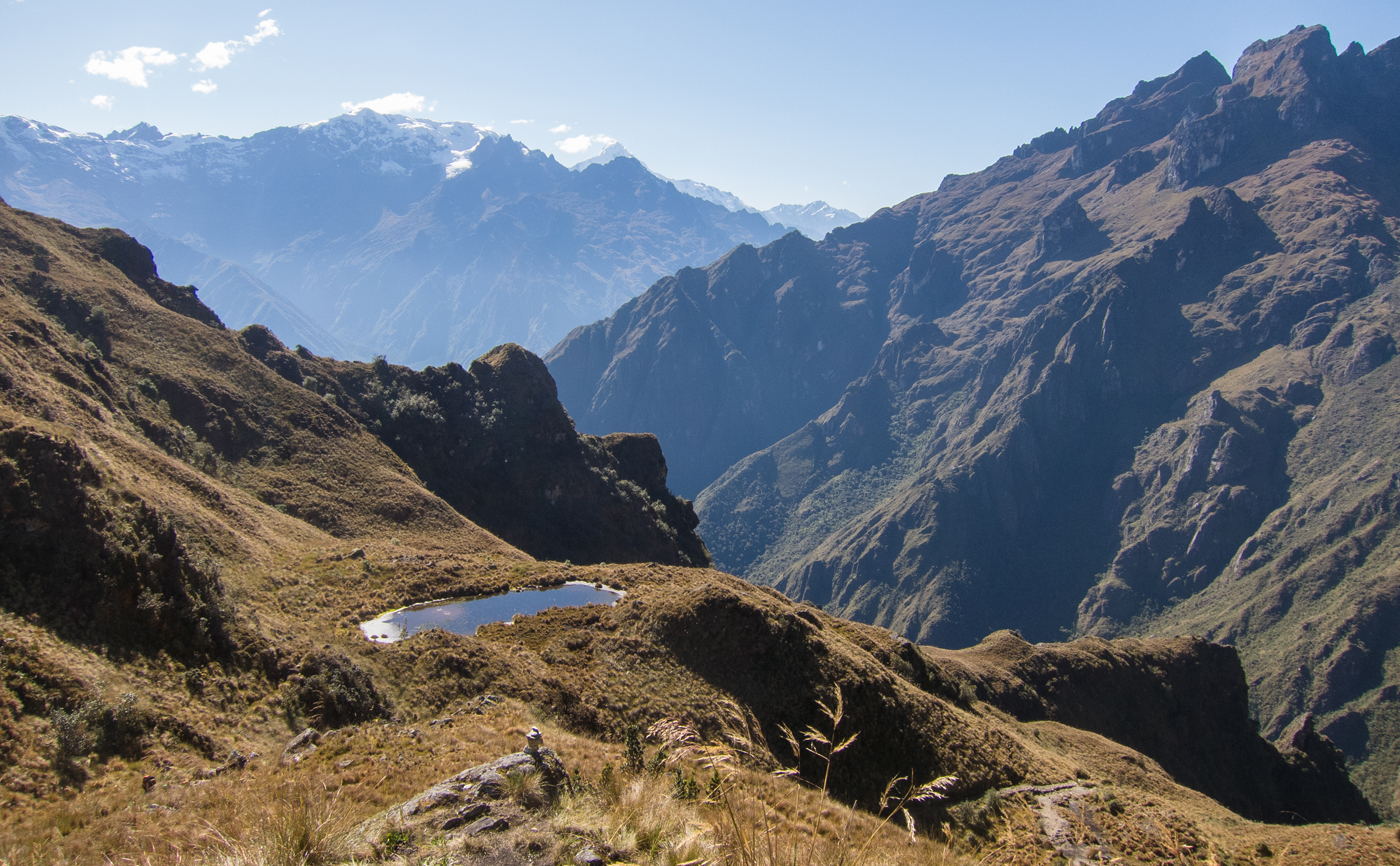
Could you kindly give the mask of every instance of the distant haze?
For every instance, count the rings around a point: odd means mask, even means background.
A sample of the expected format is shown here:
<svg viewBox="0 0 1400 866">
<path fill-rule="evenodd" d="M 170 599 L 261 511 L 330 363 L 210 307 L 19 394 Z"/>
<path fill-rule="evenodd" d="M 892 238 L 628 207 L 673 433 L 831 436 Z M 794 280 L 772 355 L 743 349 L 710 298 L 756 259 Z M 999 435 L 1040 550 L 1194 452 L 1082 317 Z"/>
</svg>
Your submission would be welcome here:
<svg viewBox="0 0 1400 866">
<path fill-rule="evenodd" d="M 763 244 L 787 232 L 749 209 L 736 211 L 680 191 L 630 157 L 573 170 L 505 135 L 464 123 L 425 121 L 361 108 L 326 122 L 272 129 L 244 138 L 167 135 L 147 123 L 107 136 L 75 134 L 20 116 L 0 117 L 0 190 L 10 204 L 84 225 L 121 227 L 152 247 L 165 278 L 194 285 L 230 327 L 265 323 L 282 341 L 345 358 L 381 354 L 413 366 L 468 361 L 496 345 L 513 341 L 542 353 L 575 327 L 600 319 L 658 279 L 682 267 L 706 265 L 741 242 Z"/>
</svg>

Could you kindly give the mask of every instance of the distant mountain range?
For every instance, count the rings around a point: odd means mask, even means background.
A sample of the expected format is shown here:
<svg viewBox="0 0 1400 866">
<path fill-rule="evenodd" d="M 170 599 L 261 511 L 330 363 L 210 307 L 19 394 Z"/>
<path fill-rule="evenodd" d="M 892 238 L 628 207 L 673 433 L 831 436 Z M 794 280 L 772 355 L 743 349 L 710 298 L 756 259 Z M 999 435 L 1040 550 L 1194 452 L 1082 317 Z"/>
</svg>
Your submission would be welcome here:
<svg viewBox="0 0 1400 866">
<path fill-rule="evenodd" d="M 545 358 L 581 431 L 644 430 L 659 435 L 677 492 L 695 498 L 702 532 L 717 565 L 840 615 L 887 627 L 920 643 L 964 647 L 1003 627 L 1040 642 L 1064 635 L 1193 634 L 1238 646 L 1263 733 L 1279 738 L 1291 724 L 1317 725 L 1345 751 L 1356 781 L 1381 810 L 1400 814 L 1400 572 L 1400 361 L 1400 41 L 1337 53 L 1325 28 L 1311 27 L 1250 46 L 1230 74 L 1208 53 L 1112 102 L 1078 127 L 1049 131 L 992 165 L 813 241 L 792 234 L 757 249 L 743 245 L 708 267 L 681 269 L 597 324 L 575 330 Z"/>
<path fill-rule="evenodd" d="M 772 225 L 797 229 L 812 239 L 821 240 L 829 231 L 861 221 L 861 217 L 853 211 L 837 208 L 819 200 L 803 205 L 783 204 L 761 211 L 751 207 L 734 194 L 694 180 L 667 178 L 658 174 L 663 180 L 668 180 L 682 192 L 724 207 L 732 212 L 746 211 L 760 214 Z M 617 158 L 636 158 L 621 144 L 613 141 L 599 154 L 575 164 L 572 169 L 577 171 L 592 165 L 605 164 Z"/>
<path fill-rule="evenodd" d="M 749 211 L 731 210 L 680 191 L 630 158 L 612 159 L 576 172 L 506 136 L 465 123 L 442 123 L 363 111 L 318 123 L 274 129 L 241 139 L 201 135 L 166 135 L 146 123 L 111 135 L 78 134 L 20 117 L 0 118 L 0 187 L 11 204 L 86 226 L 110 225 L 127 229 L 156 251 L 165 278 L 199 285 L 204 299 L 233 326 L 261 321 L 288 342 L 346 358 L 380 353 L 412 366 L 473 358 L 497 344 L 513 341 L 543 352 L 575 326 L 599 318 L 678 267 L 706 264 L 741 242 L 765 243 L 788 231 Z"/>
</svg>

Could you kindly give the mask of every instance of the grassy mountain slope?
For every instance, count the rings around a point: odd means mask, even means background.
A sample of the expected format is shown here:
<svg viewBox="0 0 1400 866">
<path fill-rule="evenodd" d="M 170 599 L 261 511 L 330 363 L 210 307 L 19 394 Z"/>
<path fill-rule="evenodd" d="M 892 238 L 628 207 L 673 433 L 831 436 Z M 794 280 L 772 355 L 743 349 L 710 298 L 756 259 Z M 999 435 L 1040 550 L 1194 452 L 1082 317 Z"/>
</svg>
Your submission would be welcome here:
<svg viewBox="0 0 1400 866">
<path fill-rule="evenodd" d="M 873 804 L 890 776 L 958 775 L 954 802 L 917 813 L 920 827 L 945 826 L 943 857 L 1008 850 L 1027 863 L 1057 845 L 1022 808 L 1036 793 L 1016 786 L 1072 783 L 1079 808 L 1103 809 L 1097 843 L 1115 852 L 1252 850 L 1259 841 L 1292 846 L 1306 862 L 1321 862 L 1336 831 L 1257 825 L 1171 778 L 1164 743 L 1143 739 L 1140 751 L 1046 717 L 1021 719 L 975 697 L 988 681 L 876 628 L 839 619 L 717 571 L 650 564 L 580 566 L 535 560 L 473 524 L 420 484 L 413 470 L 369 429 L 378 420 L 367 380 L 396 384 L 398 396 L 443 395 L 442 377 L 466 385 L 465 373 L 340 364 L 280 350 L 264 330 L 226 331 L 189 290 L 159 280 L 144 249 L 119 232 L 82 230 L 6 207 L 0 209 L 0 448 L 0 780 L 7 806 L 0 816 L 0 856 L 9 862 L 80 862 L 131 857 L 151 862 L 214 861 L 284 827 L 303 840 L 324 832 L 311 814 L 362 820 L 498 745 L 520 720 L 542 724 L 592 778 L 613 758 L 623 725 L 679 717 L 713 738 L 737 719 L 750 739 L 746 787 L 784 812 L 784 827 L 831 827 L 843 801 Z M 628 590 L 618 607 L 552 610 L 467 637 L 432 631 L 386 647 L 363 640 L 357 622 L 409 602 L 574 581 L 604 582 Z M 835 733 L 860 736 L 832 762 L 827 797 L 797 791 L 795 781 L 762 781 L 751 772 L 792 764 L 812 784 L 826 776 L 820 759 L 787 751 L 783 730 L 825 725 L 816 701 L 831 702 L 840 689 L 846 711 Z M 1196 783 L 1225 800 L 1251 774 L 1308 774 L 1348 788 L 1340 767 L 1328 752 L 1278 753 L 1256 737 L 1239 766 Z M 510 430 L 514 411 L 541 412 L 537 362 L 507 346 L 466 373 L 503 403 L 497 423 Z M 1180 642 L 1165 648 L 1114 645 L 1116 654 L 1149 662 L 1158 651 L 1197 658 L 1225 693 L 1242 691 L 1229 651 Z M 1159 697 L 1200 687 L 1189 665 L 1155 670 L 1152 663 L 1120 673 L 1116 690 Z M 291 734 L 308 724 L 329 732 L 310 760 L 281 764 L 276 757 Z M 1231 701 L 1197 706 L 1204 730 L 1239 730 L 1243 707 Z M 1383 834 L 1346 828 L 1356 852 L 1384 854 L 1394 846 Z M 536 849 L 571 857 L 579 831 L 560 825 Z M 1271 821 L 1289 820 L 1268 797 L 1234 803 L 1244 813 Z M 1338 801 L 1315 798 L 1290 805 L 1306 818 L 1336 818 Z M 471 720 L 488 691 L 527 703 Z M 1079 676 L 1069 670 L 1046 695 L 1073 693 Z M 309 366 L 295 384 L 283 354 Z"/>
</svg>

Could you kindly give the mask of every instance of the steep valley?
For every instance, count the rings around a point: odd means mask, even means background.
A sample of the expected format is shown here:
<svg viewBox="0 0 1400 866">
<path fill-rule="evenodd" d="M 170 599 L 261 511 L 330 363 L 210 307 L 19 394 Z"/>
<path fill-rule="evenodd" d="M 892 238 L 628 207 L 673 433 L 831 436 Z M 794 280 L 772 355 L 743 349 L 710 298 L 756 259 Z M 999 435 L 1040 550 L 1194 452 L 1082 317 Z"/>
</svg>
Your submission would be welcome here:
<svg viewBox="0 0 1400 866">
<path fill-rule="evenodd" d="M 1249 47 L 1230 74 L 1208 54 L 1137 88 L 1079 126 L 1046 133 L 979 173 L 963 175 L 816 242 L 794 235 L 664 279 L 606 320 L 574 331 L 545 357 L 565 405 L 584 431 L 646 430 L 657 434 L 681 493 L 695 496 L 701 531 L 717 566 L 838 615 L 888 628 L 923 645 L 972 646 L 997 629 L 1015 628 L 1035 642 L 1085 635 L 1201 635 L 1239 647 L 1261 731 L 1275 739 L 1311 725 L 1335 738 L 1369 799 L 1386 814 L 1400 807 L 1396 742 L 1397 640 L 1394 526 L 1397 246 L 1400 229 L 1400 43 L 1336 51 L 1324 27 L 1302 28 Z"/>
</svg>

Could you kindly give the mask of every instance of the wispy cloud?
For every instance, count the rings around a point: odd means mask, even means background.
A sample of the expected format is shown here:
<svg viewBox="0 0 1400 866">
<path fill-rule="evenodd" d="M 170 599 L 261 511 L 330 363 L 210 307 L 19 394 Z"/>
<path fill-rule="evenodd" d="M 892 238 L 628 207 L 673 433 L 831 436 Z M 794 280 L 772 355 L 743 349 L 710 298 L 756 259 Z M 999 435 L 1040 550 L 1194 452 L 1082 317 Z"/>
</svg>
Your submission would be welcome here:
<svg viewBox="0 0 1400 866">
<path fill-rule="evenodd" d="M 275 20 L 271 19 L 263 19 L 258 22 L 254 33 L 248 36 L 244 37 L 244 41 L 250 46 L 256 45 L 265 39 L 274 36 L 280 35 L 282 31 L 276 26 Z"/>
<path fill-rule="evenodd" d="M 221 41 L 211 41 L 195 55 L 198 71 L 226 68 L 232 61 L 233 56 L 258 44 L 266 39 L 282 33 L 274 19 L 262 17 L 272 11 L 268 9 L 263 11 L 253 33 L 240 39 Z"/>
<path fill-rule="evenodd" d="M 114 101 L 112 97 L 104 95 L 98 95 L 89 100 L 90 104 L 98 108 L 110 111 L 112 109 Z"/>
<path fill-rule="evenodd" d="M 580 135 L 554 143 L 560 150 L 569 154 L 577 154 L 585 152 L 595 145 L 607 146 L 617 142 L 614 138 L 604 135 Z"/>
<path fill-rule="evenodd" d="M 425 111 L 432 111 L 433 107 L 425 107 L 426 101 L 425 97 L 408 92 L 391 94 L 387 96 L 358 103 L 348 102 L 342 102 L 341 107 L 345 112 L 353 114 L 363 109 L 368 109 L 380 114 L 420 114 Z"/>
<path fill-rule="evenodd" d="M 510 120 L 510 124 L 526 124 L 533 123 L 533 120 L 523 119 Z"/>
<path fill-rule="evenodd" d="M 561 124 L 550 129 L 549 132 L 556 134 L 562 134 L 570 131 L 571 127 L 566 124 Z"/>
<path fill-rule="evenodd" d="M 113 80 L 125 82 L 137 87 L 148 87 L 148 67 L 157 67 L 171 64 L 178 60 L 177 56 L 160 48 L 133 46 L 113 54 L 103 51 L 94 52 L 83 68 L 90 74 L 108 77 Z"/>
<path fill-rule="evenodd" d="M 214 92 L 217 88 L 217 84 L 209 79 L 204 79 L 193 84 L 191 89 L 195 92 L 206 94 Z"/>
<path fill-rule="evenodd" d="M 257 17 L 262 18 L 266 17 L 272 10 L 269 8 L 263 10 L 259 12 Z"/>
</svg>

